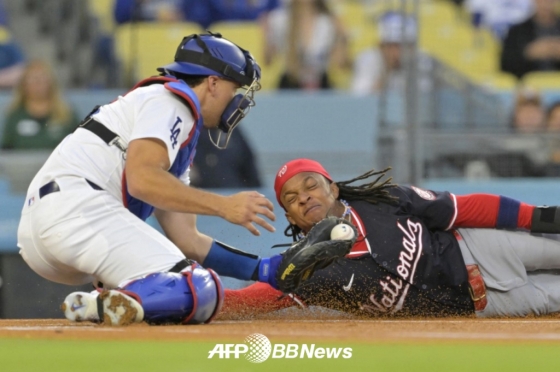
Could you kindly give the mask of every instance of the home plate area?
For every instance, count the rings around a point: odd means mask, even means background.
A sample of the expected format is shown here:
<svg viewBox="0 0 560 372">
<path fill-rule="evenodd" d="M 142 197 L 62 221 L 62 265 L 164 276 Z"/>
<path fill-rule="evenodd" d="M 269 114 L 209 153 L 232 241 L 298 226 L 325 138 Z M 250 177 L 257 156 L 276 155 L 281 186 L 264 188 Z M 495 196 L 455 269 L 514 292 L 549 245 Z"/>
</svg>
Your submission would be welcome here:
<svg viewBox="0 0 560 372">
<path fill-rule="evenodd" d="M 149 340 L 179 340 L 224 341 L 239 342 L 249 335 L 255 333 L 262 334 L 275 341 L 300 342 L 319 340 L 333 342 L 341 341 L 363 343 L 374 343 L 390 340 L 397 342 L 402 341 L 431 341 L 469 340 L 503 342 L 521 341 L 526 342 L 540 341 L 560 342 L 560 316 L 482 319 L 472 318 L 426 318 L 372 319 L 355 318 L 339 313 L 308 311 L 297 309 L 287 309 L 287 311 L 251 319 L 219 319 L 207 325 L 167 325 L 155 326 L 141 323 L 123 327 L 113 327 L 86 322 L 75 323 L 64 319 L 0 319 L 0 337 L 66 339 Z"/>
</svg>

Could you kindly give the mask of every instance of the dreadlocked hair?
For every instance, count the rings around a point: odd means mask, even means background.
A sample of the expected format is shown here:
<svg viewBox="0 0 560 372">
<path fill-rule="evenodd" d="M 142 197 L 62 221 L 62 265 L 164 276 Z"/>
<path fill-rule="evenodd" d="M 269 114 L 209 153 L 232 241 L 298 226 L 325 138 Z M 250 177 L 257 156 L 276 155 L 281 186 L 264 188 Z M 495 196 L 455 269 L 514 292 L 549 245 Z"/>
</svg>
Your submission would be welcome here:
<svg viewBox="0 0 560 372">
<path fill-rule="evenodd" d="M 292 237 L 293 241 L 295 242 L 299 240 L 300 238 L 299 236 L 302 231 L 299 227 L 295 225 L 289 224 L 284 231 L 284 235 L 288 237 Z"/>
<path fill-rule="evenodd" d="M 376 204 L 380 202 L 391 204 L 397 204 L 398 198 L 389 194 L 388 189 L 397 186 L 391 182 L 393 177 L 390 177 L 382 181 L 388 171 L 392 169 L 389 167 L 379 172 L 373 169 L 359 176 L 347 181 L 335 182 L 339 189 L 339 199 L 344 199 L 348 201 L 355 200 L 363 200 L 372 204 Z M 373 181 L 365 184 L 355 186 L 349 186 L 354 182 L 370 178 L 376 176 L 378 177 Z"/>
<path fill-rule="evenodd" d="M 398 198 L 389 193 L 388 189 L 397 186 L 391 182 L 392 176 L 382 181 L 388 171 L 392 169 L 391 166 L 380 171 L 371 170 L 361 175 L 350 180 L 335 182 L 339 189 L 339 199 L 343 199 L 348 201 L 353 200 L 363 200 L 372 204 L 383 203 L 394 204 L 398 204 Z M 289 224 L 284 231 L 284 235 L 292 238 L 294 242 L 299 240 L 302 230 L 296 225 Z M 368 183 L 356 186 L 349 186 L 354 182 L 370 178 L 376 176 L 378 177 L 375 180 Z"/>
</svg>

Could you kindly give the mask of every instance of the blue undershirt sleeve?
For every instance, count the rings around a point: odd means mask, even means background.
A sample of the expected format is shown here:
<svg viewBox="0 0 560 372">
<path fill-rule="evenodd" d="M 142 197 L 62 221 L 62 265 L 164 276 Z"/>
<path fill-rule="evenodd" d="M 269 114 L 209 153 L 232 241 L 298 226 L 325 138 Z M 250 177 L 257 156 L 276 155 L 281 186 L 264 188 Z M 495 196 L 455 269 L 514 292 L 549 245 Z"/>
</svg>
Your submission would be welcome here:
<svg viewBox="0 0 560 372">
<path fill-rule="evenodd" d="M 254 280 L 253 276 L 259 265 L 260 259 L 258 256 L 241 251 L 218 241 L 214 240 L 212 244 L 209 252 L 206 258 L 202 264 L 205 268 L 210 268 L 217 272 L 219 275 L 231 277 L 243 280 Z"/>
</svg>

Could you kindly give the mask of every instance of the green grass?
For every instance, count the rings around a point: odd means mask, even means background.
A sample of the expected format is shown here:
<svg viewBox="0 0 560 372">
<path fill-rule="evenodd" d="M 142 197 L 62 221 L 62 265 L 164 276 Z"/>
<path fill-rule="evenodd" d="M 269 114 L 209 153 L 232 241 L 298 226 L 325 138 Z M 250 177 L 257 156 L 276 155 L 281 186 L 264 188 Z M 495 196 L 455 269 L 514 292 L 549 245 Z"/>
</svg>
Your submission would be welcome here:
<svg viewBox="0 0 560 372">
<path fill-rule="evenodd" d="M 352 357 L 348 359 L 269 359 L 260 364 L 251 364 L 242 355 L 240 359 L 208 359 L 208 353 L 214 346 L 215 342 L 121 341 L 100 341 L 16 339 L 0 339 L 0 372 L 22 372 L 26 371 L 41 372 L 78 372 L 101 371 L 137 372 L 152 371 L 172 372 L 189 371 L 278 371 L 286 372 L 307 371 L 334 371 L 338 372 L 375 371 L 397 372 L 402 371 L 435 372 L 439 371 L 450 372 L 458 371 L 473 372 L 491 371 L 496 372 L 560 371 L 560 344 L 541 343 L 519 344 L 458 342 L 448 343 L 424 342 L 353 344 L 339 344 L 316 342 L 317 347 L 353 347 Z"/>
</svg>

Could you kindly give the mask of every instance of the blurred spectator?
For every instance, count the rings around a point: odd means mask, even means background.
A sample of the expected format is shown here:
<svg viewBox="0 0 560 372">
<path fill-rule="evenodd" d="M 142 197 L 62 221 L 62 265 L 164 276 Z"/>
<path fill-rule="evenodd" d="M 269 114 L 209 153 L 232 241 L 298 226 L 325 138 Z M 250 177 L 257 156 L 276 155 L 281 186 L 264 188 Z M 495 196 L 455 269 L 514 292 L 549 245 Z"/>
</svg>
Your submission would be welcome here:
<svg viewBox="0 0 560 372">
<path fill-rule="evenodd" d="M 545 110 L 539 93 L 531 89 L 520 89 L 516 96 L 513 112 L 512 123 L 512 128 L 518 133 L 535 133 L 544 131 L 545 127 Z"/>
<path fill-rule="evenodd" d="M 526 88 L 520 88 L 516 94 L 512 114 L 511 127 L 514 134 L 497 137 L 493 144 L 492 140 L 487 141 L 489 147 L 477 149 L 477 153 L 459 154 L 448 157 L 451 162 L 463 168 L 466 178 L 515 177 L 542 177 L 550 174 L 549 165 L 550 154 L 549 147 L 549 142 L 544 134 L 544 123 L 545 113 L 540 94 L 534 90 Z"/>
<path fill-rule="evenodd" d="M 359 95 L 374 93 L 384 89 L 395 90 L 403 89 L 405 82 L 405 48 L 416 40 L 417 34 L 417 22 L 412 16 L 407 16 L 397 12 L 387 12 L 380 17 L 378 25 L 379 43 L 378 47 L 371 48 L 360 53 L 355 60 L 353 76 L 351 87 L 352 92 Z M 420 79 L 420 89 L 425 90 L 429 88 L 429 81 L 426 77 L 425 71 L 429 68 L 429 60 L 425 54 L 417 53 L 419 71 L 422 75 Z"/>
<path fill-rule="evenodd" d="M 11 37 L 9 31 L 5 28 L 0 26 L 0 89 L 10 89 L 14 87 L 21 77 L 25 66 L 25 61 L 23 53 L 19 46 Z"/>
<path fill-rule="evenodd" d="M 546 176 L 547 172 L 549 152 L 545 138 L 534 135 L 545 132 L 545 111 L 540 93 L 530 88 L 520 88 L 516 94 L 511 125 L 517 135 L 506 140 L 501 144 L 502 152 L 486 158 L 493 174 L 499 177 L 539 177 Z"/>
<path fill-rule="evenodd" d="M 208 129 L 204 128 L 201 132 L 198 140 L 196 153 L 190 175 L 191 179 L 191 185 L 203 188 L 250 188 L 261 187 L 261 183 L 253 152 L 247 140 L 246 140 L 241 127 L 237 127 L 231 135 L 230 142 L 226 149 L 219 149 L 210 142 Z"/>
<path fill-rule="evenodd" d="M 96 36 L 96 37 L 91 43 L 93 51 L 92 56 L 92 60 L 93 62 L 89 74 L 89 88 L 113 88 L 121 86 L 121 78 L 122 78 L 119 67 L 119 60 L 116 53 L 115 39 L 111 33 L 101 30 Z"/>
<path fill-rule="evenodd" d="M 167 22 L 184 20 L 186 17 L 186 0 L 115 0 L 115 21 L 120 24 L 135 21 L 160 21 Z"/>
<path fill-rule="evenodd" d="M 279 89 L 302 89 L 311 90 L 332 88 L 328 73 L 328 67 L 331 62 L 342 68 L 347 68 L 349 64 L 347 37 L 340 21 L 329 9 L 325 0 L 293 0 L 288 2 L 286 6 L 272 11 L 268 17 L 267 34 L 267 44 L 265 54 L 265 64 L 270 64 L 279 55 L 285 55 L 285 70 L 281 77 L 279 84 Z"/>
<path fill-rule="evenodd" d="M 9 25 L 8 24 L 8 20 L 7 13 L 5 9 L 4 2 L 3 0 L 0 0 L 0 25 L 5 26 Z"/>
<path fill-rule="evenodd" d="M 263 15 L 275 8 L 279 6 L 279 0 L 116 0 L 114 9 L 115 13 L 115 20 L 119 24 L 135 21 L 150 21 L 173 22 L 183 20 L 198 23 L 205 29 L 210 27 L 214 23 L 222 21 L 256 21 Z"/>
<path fill-rule="evenodd" d="M 476 28 L 485 27 L 492 31 L 498 39 L 503 40 L 511 26 L 522 22 L 528 19 L 533 13 L 533 0 L 467 0 L 464 4 L 467 10 L 471 15 L 473 24 Z"/>
<path fill-rule="evenodd" d="M 558 102 L 555 102 L 548 108 L 546 118 L 546 128 L 548 131 L 555 132 L 560 132 L 560 101 L 556 101 Z"/>
<path fill-rule="evenodd" d="M 546 124 L 546 130 L 553 135 L 548 136 L 548 143 L 550 150 L 550 162 L 548 166 L 548 176 L 559 177 L 560 175 L 560 101 L 556 101 L 547 109 Z"/>
<path fill-rule="evenodd" d="M 504 72 L 508 72 L 520 78 L 527 73 L 533 71 L 560 71 L 560 19 L 556 13 L 557 0 L 534 0 L 535 14 L 531 18 L 520 24 L 511 27 L 504 41 L 501 57 L 501 68 Z"/>
<path fill-rule="evenodd" d="M 2 149 L 53 149 L 68 134 L 75 129 L 79 121 L 75 114 L 63 100 L 52 69 L 43 61 L 33 61 L 28 64 L 15 90 L 14 98 L 8 110 L 4 125 L 4 133 L 2 139 Z"/>
<path fill-rule="evenodd" d="M 208 25 L 201 24 L 204 28 L 212 23 L 220 21 L 257 21 L 262 17 L 268 15 L 270 11 L 274 10 L 280 6 L 280 0 L 206 0 L 213 18 L 208 20 Z"/>
</svg>

